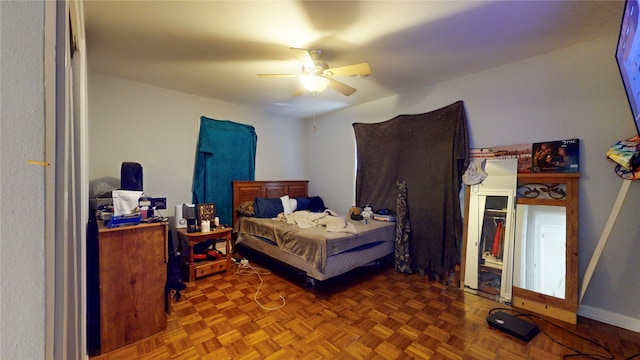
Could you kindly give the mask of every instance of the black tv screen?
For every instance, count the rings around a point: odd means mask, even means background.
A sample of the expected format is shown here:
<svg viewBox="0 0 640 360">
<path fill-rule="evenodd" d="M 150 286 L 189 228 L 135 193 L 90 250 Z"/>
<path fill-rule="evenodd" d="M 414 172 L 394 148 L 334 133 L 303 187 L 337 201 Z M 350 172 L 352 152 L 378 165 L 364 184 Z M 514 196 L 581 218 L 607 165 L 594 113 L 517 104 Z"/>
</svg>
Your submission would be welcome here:
<svg viewBox="0 0 640 360">
<path fill-rule="evenodd" d="M 638 30 L 638 17 L 639 7 L 638 0 L 627 0 L 625 4 L 616 53 L 616 59 L 620 72 L 637 131 L 640 135 L 640 111 L 639 107 L 640 101 L 640 33 Z"/>
</svg>

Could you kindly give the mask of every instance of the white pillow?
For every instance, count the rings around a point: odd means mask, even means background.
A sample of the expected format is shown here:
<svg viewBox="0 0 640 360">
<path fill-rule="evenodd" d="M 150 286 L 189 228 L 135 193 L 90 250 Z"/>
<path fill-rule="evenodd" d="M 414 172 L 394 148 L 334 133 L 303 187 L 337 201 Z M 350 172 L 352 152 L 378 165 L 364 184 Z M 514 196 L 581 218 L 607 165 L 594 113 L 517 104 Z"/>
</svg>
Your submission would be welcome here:
<svg viewBox="0 0 640 360">
<path fill-rule="evenodd" d="M 297 208 L 297 200 L 294 198 L 290 198 L 289 200 L 290 208 L 292 212 L 295 212 Z"/>
<path fill-rule="evenodd" d="M 291 214 L 295 208 L 291 209 L 291 205 L 289 200 L 290 200 L 288 195 L 287 195 L 280 197 L 283 206 L 284 212 L 286 215 Z"/>
</svg>

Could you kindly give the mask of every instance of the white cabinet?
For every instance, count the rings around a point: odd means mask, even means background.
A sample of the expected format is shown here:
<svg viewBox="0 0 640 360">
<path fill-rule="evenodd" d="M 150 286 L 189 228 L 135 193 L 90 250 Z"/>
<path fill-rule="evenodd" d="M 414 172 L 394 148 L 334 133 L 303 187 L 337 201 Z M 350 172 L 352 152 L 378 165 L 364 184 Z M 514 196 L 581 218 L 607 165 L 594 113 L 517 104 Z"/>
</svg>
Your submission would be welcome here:
<svg viewBox="0 0 640 360">
<path fill-rule="evenodd" d="M 500 160 L 487 160 L 485 167 L 488 176 L 481 184 L 470 186 L 469 194 L 464 282 L 465 290 L 503 303 L 510 303 L 512 298 L 513 251 L 514 241 L 514 205 L 517 180 L 517 159 L 502 159 Z"/>
</svg>

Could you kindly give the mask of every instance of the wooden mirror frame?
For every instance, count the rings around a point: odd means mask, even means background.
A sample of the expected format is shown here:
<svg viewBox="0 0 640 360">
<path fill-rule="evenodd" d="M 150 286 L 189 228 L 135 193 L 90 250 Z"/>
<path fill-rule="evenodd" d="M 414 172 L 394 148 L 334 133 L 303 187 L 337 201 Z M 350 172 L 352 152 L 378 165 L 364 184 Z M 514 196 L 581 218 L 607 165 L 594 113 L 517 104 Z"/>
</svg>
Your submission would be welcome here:
<svg viewBox="0 0 640 360">
<path fill-rule="evenodd" d="M 513 293 L 512 306 L 521 308 L 573 324 L 577 323 L 578 293 L 578 185 L 579 173 L 519 173 L 517 177 L 519 190 L 522 185 L 535 184 L 545 184 L 549 185 L 564 184 L 565 197 L 560 199 L 515 197 L 515 204 L 563 206 L 566 210 L 566 265 L 565 298 L 563 299 L 520 288 L 514 285 L 512 289 Z"/>
<path fill-rule="evenodd" d="M 578 295 L 578 185 L 579 173 L 517 173 L 518 186 L 529 184 L 564 184 L 565 198 L 559 199 L 524 198 L 516 195 L 515 204 L 564 206 L 566 210 L 566 267 L 565 298 L 562 299 L 524 289 L 516 286 L 512 286 L 512 306 L 527 310 L 574 324 L 577 322 Z M 462 241 L 462 253 L 460 277 L 460 289 L 464 289 L 464 285 L 467 239 L 467 227 L 469 211 L 470 185 L 465 187 L 465 222 Z"/>
</svg>

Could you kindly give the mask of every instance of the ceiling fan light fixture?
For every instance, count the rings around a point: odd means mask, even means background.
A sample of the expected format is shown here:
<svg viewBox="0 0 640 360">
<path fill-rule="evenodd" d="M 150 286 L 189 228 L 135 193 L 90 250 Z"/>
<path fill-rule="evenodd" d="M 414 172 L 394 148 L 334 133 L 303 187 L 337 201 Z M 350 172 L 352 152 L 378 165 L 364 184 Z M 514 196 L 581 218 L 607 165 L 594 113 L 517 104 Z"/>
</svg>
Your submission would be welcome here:
<svg viewBox="0 0 640 360">
<path fill-rule="evenodd" d="M 314 75 L 302 75 L 300 78 L 301 82 L 305 89 L 311 92 L 317 93 L 322 92 L 327 88 L 330 82 L 328 78 L 322 76 Z"/>
</svg>

